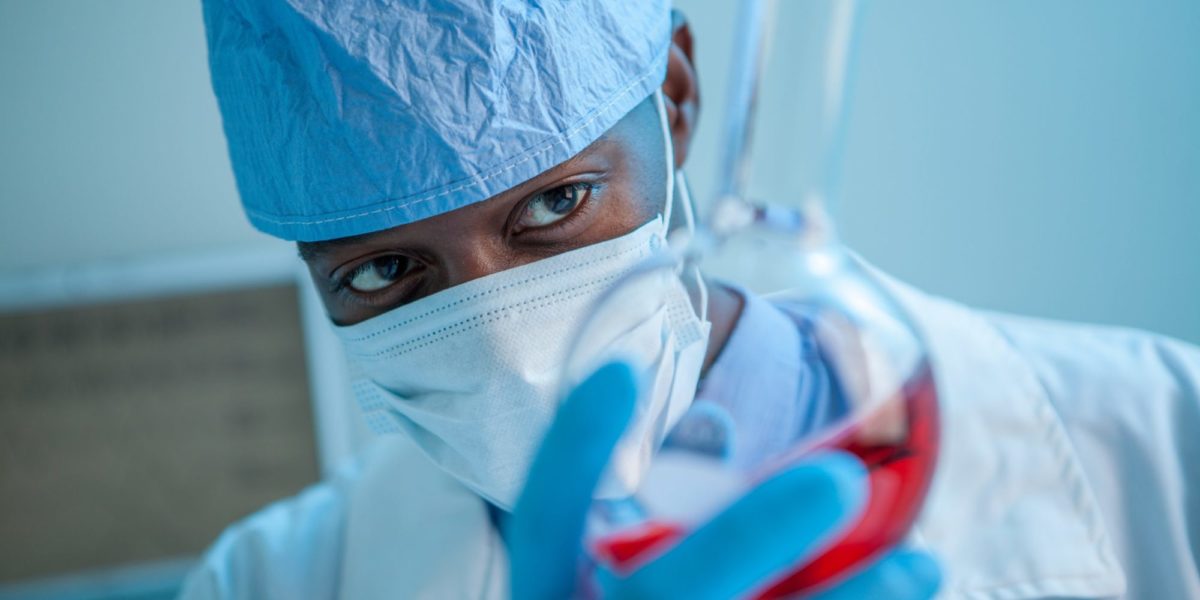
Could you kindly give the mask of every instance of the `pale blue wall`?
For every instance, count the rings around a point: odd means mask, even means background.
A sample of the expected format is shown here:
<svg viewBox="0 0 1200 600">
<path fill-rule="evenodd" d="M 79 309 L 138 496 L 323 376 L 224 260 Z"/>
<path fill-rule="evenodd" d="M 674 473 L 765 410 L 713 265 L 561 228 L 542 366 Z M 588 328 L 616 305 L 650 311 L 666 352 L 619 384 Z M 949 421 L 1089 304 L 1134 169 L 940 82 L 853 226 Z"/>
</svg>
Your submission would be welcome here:
<svg viewBox="0 0 1200 600">
<path fill-rule="evenodd" d="M 865 24 L 860 78 L 848 163 L 843 225 L 850 241 L 884 267 L 917 284 L 974 304 L 1060 318 L 1135 325 L 1200 341 L 1200 3 L 1193 0 L 1104 0 L 993 2 L 957 1 L 879 2 Z"/>
<path fill-rule="evenodd" d="M 139 257 L 159 253 L 184 253 L 221 247 L 271 244 L 248 225 L 240 211 L 209 80 L 200 5 L 197 0 L 0 0 L 0 274 L 13 270 Z"/>
<path fill-rule="evenodd" d="M 1041 316 L 1143 327 L 1200 342 L 1200 39 L 1200 3 L 1193 0 L 1022 0 L 877 0 L 864 19 L 842 195 L 836 207 L 844 237 L 873 263 L 915 285 L 974 305 Z M 711 188 L 718 114 L 721 104 L 732 3 L 681 0 L 677 2 L 692 19 L 707 112 L 689 174 L 700 198 Z M 800 29 L 780 22 L 782 37 Z"/>
</svg>

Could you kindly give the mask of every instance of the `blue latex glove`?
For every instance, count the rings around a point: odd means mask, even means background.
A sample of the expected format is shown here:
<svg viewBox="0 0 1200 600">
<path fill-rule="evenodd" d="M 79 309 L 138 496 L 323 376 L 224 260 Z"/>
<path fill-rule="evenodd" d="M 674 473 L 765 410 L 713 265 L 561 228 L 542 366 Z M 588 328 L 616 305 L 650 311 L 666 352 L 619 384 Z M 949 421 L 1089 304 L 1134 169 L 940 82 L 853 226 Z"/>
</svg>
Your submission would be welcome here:
<svg viewBox="0 0 1200 600">
<path fill-rule="evenodd" d="M 860 462 L 847 454 L 828 454 L 775 475 L 656 559 L 624 577 L 603 571 L 600 582 L 607 598 L 729 598 L 748 595 L 814 552 L 855 519 L 865 505 L 866 473 Z M 510 556 L 512 594 L 515 599 L 561 599 L 573 596 L 581 557 L 585 518 L 591 504 L 593 491 L 632 413 L 638 392 L 635 374 L 624 364 L 610 364 L 600 369 L 574 391 L 561 408 L 534 461 L 528 482 L 504 530 Z M 940 572 L 934 560 L 924 553 L 903 550 L 892 553 L 843 583 L 816 596 L 822 600 L 878 599 L 885 600 L 930 599 L 939 587 Z"/>
</svg>

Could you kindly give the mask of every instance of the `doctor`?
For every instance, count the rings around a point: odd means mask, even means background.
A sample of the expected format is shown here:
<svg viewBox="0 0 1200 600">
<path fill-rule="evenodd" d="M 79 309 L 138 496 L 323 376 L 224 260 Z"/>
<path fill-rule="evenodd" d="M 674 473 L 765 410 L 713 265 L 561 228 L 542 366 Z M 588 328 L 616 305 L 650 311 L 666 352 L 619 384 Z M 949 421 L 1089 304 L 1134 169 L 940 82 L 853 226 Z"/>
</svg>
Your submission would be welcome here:
<svg viewBox="0 0 1200 600">
<path fill-rule="evenodd" d="M 705 395 L 706 382 L 755 377 L 743 370 L 779 368 L 768 361 L 747 361 L 772 337 L 773 307 L 751 295 L 710 282 L 706 319 L 685 306 L 682 281 L 667 281 L 651 295 L 684 316 L 664 322 L 631 321 L 629 331 L 651 328 L 669 344 L 650 379 L 691 384 L 656 387 L 620 364 L 602 368 L 559 408 L 554 387 L 574 327 L 604 284 L 649 253 L 671 227 L 682 226 L 674 171 L 684 164 L 699 105 L 690 31 L 662 2 L 402 3 L 205 0 L 212 75 L 243 203 L 256 228 L 298 243 L 355 370 L 355 394 L 373 428 L 389 433 L 334 478 L 234 525 L 216 543 L 185 587 L 185 598 L 563 597 L 574 592 L 582 515 L 606 465 L 633 481 L 642 465 L 632 458 L 661 443 L 646 424 Z M 939 588 L 945 598 L 1200 598 L 1197 461 L 1200 457 L 1200 352 L 1181 343 L 1126 331 L 1076 327 L 979 313 L 889 282 L 929 342 L 943 404 L 942 456 L 931 494 L 913 537 L 920 549 L 895 551 L 821 597 L 926 598 Z M 861 467 L 846 456 L 832 455 L 792 469 L 763 484 L 678 547 L 626 577 L 600 573 L 600 588 L 613 597 L 727 597 L 749 594 L 821 545 L 857 514 L 865 494 Z M 811 423 L 761 418 L 736 453 L 768 455 L 804 433 Z M 795 406 L 757 406 L 748 400 L 730 408 L 734 420 L 795 412 Z"/>
</svg>

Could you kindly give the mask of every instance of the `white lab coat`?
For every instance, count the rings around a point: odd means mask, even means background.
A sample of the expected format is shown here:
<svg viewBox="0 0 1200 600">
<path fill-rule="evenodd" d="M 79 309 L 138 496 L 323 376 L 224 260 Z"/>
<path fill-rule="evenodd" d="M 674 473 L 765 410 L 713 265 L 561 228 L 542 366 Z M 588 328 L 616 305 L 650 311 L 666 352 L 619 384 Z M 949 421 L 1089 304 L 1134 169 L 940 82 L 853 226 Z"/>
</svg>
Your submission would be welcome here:
<svg viewBox="0 0 1200 600">
<path fill-rule="evenodd" d="M 894 282 L 889 284 L 928 340 L 942 404 L 942 447 L 933 486 L 912 540 L 939 555 L 947 577 L 940 598 L 1009 600 L 1063 598 L 1200 599 L 1200 349 L 1161 337 L 1126 330 L 1069 325 L 983 313 L 924 295 Z M 185 586 L 185 599 L 422 598 L 497 598 L 507 596 L 507 564 L 502 542 L 493 530 L 483 503 L 430 463 L 403 437 L 379 438 L 355 464 L 295 498 L 280 502 L 231 527 L 215 544 Z"/>
</svg>

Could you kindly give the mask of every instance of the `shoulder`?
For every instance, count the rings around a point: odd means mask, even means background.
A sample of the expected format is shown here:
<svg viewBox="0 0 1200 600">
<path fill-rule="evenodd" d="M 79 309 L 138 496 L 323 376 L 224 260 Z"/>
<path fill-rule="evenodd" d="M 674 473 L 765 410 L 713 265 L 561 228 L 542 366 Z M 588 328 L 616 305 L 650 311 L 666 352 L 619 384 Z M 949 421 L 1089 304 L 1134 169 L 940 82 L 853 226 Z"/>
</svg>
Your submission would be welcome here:
<svg viewBox="0 0 1200 600">
<path fill-rule="evenodd" d="M 936 296 L 931 296 L 877 273 L 888 288 L 897 295 L 935 348 L 935 353 L 958 354 L 962 347 L 976 351 L 968 354 L 979 360 L 969 364 L 977 368 L 998 369 L 996 354 L 1013 354 L 1016 360 L 1005 363 L 1007 369 L 1019 368 L 1030 371 L 1056 410 L 1080 417 L 1128 416 L 1136 423 L 1146 407 L 1195 407 L 1200 404 L 1200 348 L 1168 337 L 1128 328 L 1079 324 L 977 310 Z M 1187 417 L 1200 417 L 1194 410 Z"/>
<path fill-rule="evenodd" d="M 1197 485 L 1194 467 L 1200 456 L 1200 348 L 1165 337 L 1129 329 L 1072 324 L 979 311 L 885 280 L 928 340 L 943 396 L 943 451 L 924 521 L 934 547 L 949 551 L 959 575 L 949 583 L 961 590 L 978 590 L 980 581 L 1012 581 L 1011 568 L 1031 572 L 1025 583 L 1045 589 L 1050 597 L 1064 596 L 1060 583 L 1087 572 L 1089 581 L 1106 581 L 1102 591 L 1134 598 L 1200 597 L 1200 575 L 1195 568 L 1200 549 L 1190 532 L 1196 531 L 1196 504 L 1188 491 Z M 983 513 L 1002 525 L 987 528 Z"/>
<path fill-rule="evenodd" d="M 1195 468 L 1200 456 L 1200 348 L 1159 335 L 1121 328 L 1085 326 L 1006 316 L 990 316 L 999 329 L 1026 358 L 1060 417 L 1102 511 L 1128 576 L 1130 597 L 1196 597 L 1200 592 L 1200 573 L 1196 568 L 1200 547 L 1192 532 L 1197 531 L 1197 505 L 1189 492 L 1198 486 Z"/>
<path fill-rule="evenodd" d="M 330 598 L 335 596 L 340 566 L 348 499 L 348 487 L 358 474 L 358 464 L 351 464 L 340 470 L 335 477 L 312 486 L 293 497 L 273 503 L 227 528 L 206 553 L 201 562 L 186 580 L 181 598 L 186 600 L 260 598 Z"/>
<path fill-rule="evenodd" d="M 1125 462 L 1141 453 L 1149 464 L 1167 467 L 1192 451 L 1189 441 L 1200 426 L 1200 348 L 1163 336 L 1125 328 L 1082 325 L 1003 315 L 990 315 L 986 317 L 1026 360 L 1056 411 L 1060 413 L 1069 432 L 1080 444 L 1095 443 L 1111 451 L 1121 449 Z"/>
<path fill-rule="evenodd" d="M 1101 397 L 1126 396 L 1146 398 L 1151 392 L 1165 394 L 1164 398 L 1197 397 L 1197 385 L 1200 380 L 1200 348 L 1163 336 L 1126 328 L 1085 325 L 990 313 L 982 313 L 1029 362 L 1053 397 L 1068 396 L 1083 400 Z"/>
</svg>

